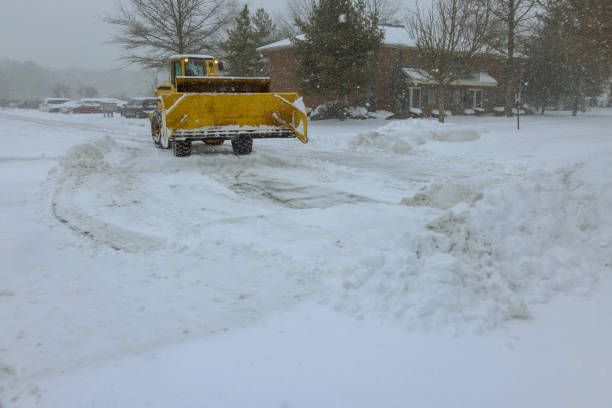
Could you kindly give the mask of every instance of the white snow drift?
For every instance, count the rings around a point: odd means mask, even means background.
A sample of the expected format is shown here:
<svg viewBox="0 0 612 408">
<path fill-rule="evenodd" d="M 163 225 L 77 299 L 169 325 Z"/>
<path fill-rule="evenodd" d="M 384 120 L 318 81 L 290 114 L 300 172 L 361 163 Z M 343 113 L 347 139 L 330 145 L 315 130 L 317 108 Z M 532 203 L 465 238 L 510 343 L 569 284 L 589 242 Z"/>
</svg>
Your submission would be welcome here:
<svg viewBox="0 0 612 408">
<path fill-rule="evenodd" d="M 172 251 L 183 246 L 207 248 L 207 241 L 222 238 L 235 247 L 245 246 L 259 259 L 273 259 L 293 279 L 323 286 L 315 290 L 318 299 L 360 317 L 375 316 L 413 326 L 470 324 L 489 328 L 509 319 L 531 317 L 530 307 L 549 299 L 556 291 L 587 293 L 599 278 L 607 261 L 605 233 L 612 227 L 605 208 L 612 208 L 611 196 L 597 192 L 612 190 L 608 181 L 592 177 L 610 166 L 605 159 L 581 162 L 552 171 L 538 170 L 523 176 L 488 185 L 448 182 L 428 184 L 392 205 L 375 201 L 377 186 L 372 186 L 366 195 L 347 194 L 324 188 L 326 183 L 302 185 L 288 177 L 278 178 L 279 173 L 293 172 L 291 161 L 256 154 L 241 161 L 231 154 L 178 160 L 164 156 L 152 161 L 148 150 L 128 149 L 108 138 L 73 147 L 60 162 L 54 208 L 57 217 L 82 234 L 118 249 L 135 252 Z M 429 121 L 409 120 L 393 122 L 376 130 L 347 138 L 347 149 L 363 152 L 406 152 L 428 140 L 465 142 L 479 139 L 480 132 L 467 126 L 448 126 Z M 197 180 L 198 190 L 175 184 L 179 180 Z M 244 217 L 240 223 L 220 228 L 226 220 Z M 327 196 L 328 202 L 318 201 L 312 196 Z"/>
</svg>

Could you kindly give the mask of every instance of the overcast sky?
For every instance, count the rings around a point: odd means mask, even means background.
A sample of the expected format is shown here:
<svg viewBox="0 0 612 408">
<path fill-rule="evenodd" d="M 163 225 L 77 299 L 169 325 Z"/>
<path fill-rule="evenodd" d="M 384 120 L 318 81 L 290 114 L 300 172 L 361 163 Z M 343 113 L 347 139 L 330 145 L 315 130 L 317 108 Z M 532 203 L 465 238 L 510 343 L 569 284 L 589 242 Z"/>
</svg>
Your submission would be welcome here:
<svg viewBox="0 0 612 408">
<path fill-rule="evenodd" d="M 121 65 L 117 60 L 121 52 L 114 46 L 105 43 L 111 36 L 113 27 L 101 21 L 101 17 L 115 10 L 116 2 L 112 0 L 3 0 L 0 16 L 0 58 L 7 58 L 20 61 L 30 60 L 45 66 L 63 68 L 72 66 L 109 69 Z M 286 0 L 248 0 L 247 3 L 254 8 L 263 7 L 272 15 L 285 12 Z"/>
</svg>

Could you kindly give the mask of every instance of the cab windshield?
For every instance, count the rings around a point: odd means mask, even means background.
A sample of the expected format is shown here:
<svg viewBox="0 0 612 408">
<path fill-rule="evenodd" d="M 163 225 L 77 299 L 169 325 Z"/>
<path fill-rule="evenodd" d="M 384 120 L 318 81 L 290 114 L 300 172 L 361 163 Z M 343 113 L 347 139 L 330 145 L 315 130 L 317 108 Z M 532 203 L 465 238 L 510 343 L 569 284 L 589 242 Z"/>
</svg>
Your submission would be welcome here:
<svg viewBox="0 0 612 408">
<path fill-rule="evenodd" d="M 185 62 L 185 76 L 206 76 L 206 60 L 193 60 L 191 59 Z"/>
</svg>

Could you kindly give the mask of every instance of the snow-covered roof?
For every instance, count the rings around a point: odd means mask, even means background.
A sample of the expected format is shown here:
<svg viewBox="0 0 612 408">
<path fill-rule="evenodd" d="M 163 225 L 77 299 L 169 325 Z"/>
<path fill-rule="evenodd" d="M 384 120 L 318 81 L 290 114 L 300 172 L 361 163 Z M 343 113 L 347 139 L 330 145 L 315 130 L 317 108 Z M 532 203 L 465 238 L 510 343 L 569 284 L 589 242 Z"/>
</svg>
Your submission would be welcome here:
<svg viewBox="0 0 612 408">
<path fill-rule="evenodd" d="M 82 98 L 80 101 L 84 103 L 116 103 L 125 102 L 121 100 L 116 98 L 107 98 L 103 97 L 99 98 L 98 97 L 94 98 Z"/>
<path fill-rule="evenodd" d="M 388 26 L 380 26 L 379 28 L 383 31 L 384 35 L 382 43 L 384 45 L 398 46 L 415 47 L 416 43 L 413 39 L 412 40 L 404 27 Z M 292 46 L 291 39 L 288 38 L 257 48 L 258 51 L 266 51 L 272 49 L 278 49 Z M 294 37 L 300 40 L 304 40 L 306 35 L 301 34 Z"/>
<path fill-rule="evenodd" d="M 494 87 L 498 85 L 498 82 L 491 75 L 486 72 L 473 72 L 468 77 L 462 78 L 452 82 L 451 85 L 460 86 L 471 86 L 490 87 Z M 422 69 L 409 67 L 403 67 L 402 70 L 405 75 L 408 76 L 411 81 L 418 84 L 432 84 L 436 82 Z"/>
<path fill-rule="evenodd" d="M 402 69 L 403 73 L 416 83 L 420 83 L 424 84 L 429 83 L 433 83 L 432 79 L 429 76 L 424 70 L 416 68 L 404 67 Z"/>
<path fill-rule="evenodd" d="M 273 43 L 262 46 L 258 48 L 257 47 L 257 51 L 270 50 L 268 49 L 282 48 L 289 47 L 292 45 L 291 40 L 291 38 L 287 38 Z M 301 34 L 294 37 L 298 39 L 298 40 L 302 40 L 306 39 L 304 34 Z"/>
<path fill-rule="evenodd" d="M 480 83 L 489 84 L 487 85 L 493 86 L 497 86 L 498 84 L 497 80 L 496 80 L 486 72 L 478 72 L 479 77 L 478 79 Z"/>
<path fill-rule="evenodd" d="M 153 96 L 150 96 L 146 97 L 135 97 L 129 98 L 131 102 L 132 101 L 142 101 L 147 100 L 156 99 L 158 98 Z"/>
<path fill-rule="evenodd" d="M 43 103 L 47 103 L 60 102 L 65 102 L 70 100 L 69 98 L 65 98 L 49 97 L 50 98 L 45 98 L 43 99 Z"/>
<path fill-rule="evenodd" d="M 178 59 L 185 58 L 204 59 L 214 59 L 214 57 L 209 55 L 189 54 L 176 54 L 178 55 L 173 55 L 168 58 L 171 59 Z"/>
<path fill-rule="evenodd" d="M 408 32 L 404 27 L 392 26 L 380 26 L 384 33 L 383 45 L 391 45 L 411 47 L 416 47 L 416 42 L 410 36 Z"/>
</svg>

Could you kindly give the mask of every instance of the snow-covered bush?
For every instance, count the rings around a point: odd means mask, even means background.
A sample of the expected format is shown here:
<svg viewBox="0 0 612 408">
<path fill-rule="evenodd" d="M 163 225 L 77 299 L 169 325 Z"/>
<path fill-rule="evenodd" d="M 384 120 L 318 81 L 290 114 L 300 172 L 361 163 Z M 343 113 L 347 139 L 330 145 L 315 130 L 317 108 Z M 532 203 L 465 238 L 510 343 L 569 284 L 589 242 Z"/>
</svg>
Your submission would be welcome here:
<svg viewBox="0 0 612 408">
<path fill-rule="evenodd" d="M 337 101 L 327 102 L 317 106 L 310 114 L 310 119 L 313 120 L 340 119 L 365 119 L 376 118 L 367 109 L 366 107 L 358 106 L 342 106 L 342 104 Z"/>
</svg>

